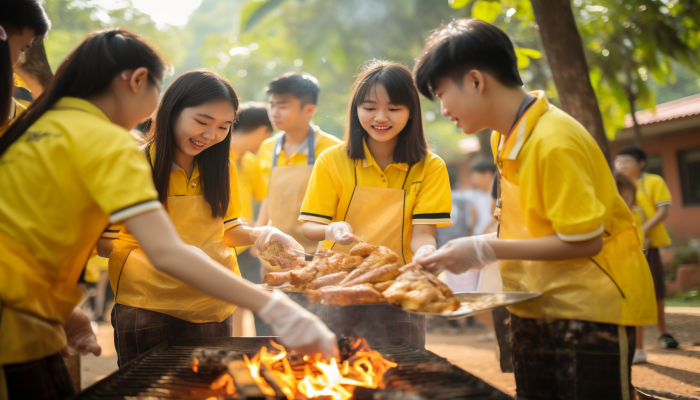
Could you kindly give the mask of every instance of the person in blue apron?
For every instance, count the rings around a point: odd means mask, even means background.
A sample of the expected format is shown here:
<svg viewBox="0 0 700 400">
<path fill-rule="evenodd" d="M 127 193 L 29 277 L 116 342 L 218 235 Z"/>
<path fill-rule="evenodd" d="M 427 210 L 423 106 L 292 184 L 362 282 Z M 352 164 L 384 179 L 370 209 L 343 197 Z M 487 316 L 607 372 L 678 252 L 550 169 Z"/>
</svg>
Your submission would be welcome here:
<svg viewBox="0 0 700 400">
<path fill-rule="evenodd" d="M 323 240 L 323 247 L 348 254 L 356 237 L 374 245 L 382 245 L 396 253 L 400 266 L 409 263 L 415 258 L 430 254 L 436 250 L 436 228 L 453 225 L 450 219 L 452 204 L 448 173 L 444 161 L 429 151 L 423 129 L 419 95 L 413 83 L 410 71 L 402 64 L 385 61 L 367 63 L 355 82 L 348 112 L 349 126 L 344 143 L 328 150 L 316 161 L 299 219 L 304 222 L 303 231 L 307 239 L 315 241 Z M 424 345 L 424 317 L 408 314 L 389 306 L 362 306 L 378 308 L 377 317 L 367 323 L 373 325 L 366 333 L 372 336 L 401 336 L 419 345 Z M 336 327 L 330 321 L 328 325 L 342 335 L 360 327 L 342 326 Z M 353 318 L 340 318 L 341 323 L 348 325 Z"/>
</svg>

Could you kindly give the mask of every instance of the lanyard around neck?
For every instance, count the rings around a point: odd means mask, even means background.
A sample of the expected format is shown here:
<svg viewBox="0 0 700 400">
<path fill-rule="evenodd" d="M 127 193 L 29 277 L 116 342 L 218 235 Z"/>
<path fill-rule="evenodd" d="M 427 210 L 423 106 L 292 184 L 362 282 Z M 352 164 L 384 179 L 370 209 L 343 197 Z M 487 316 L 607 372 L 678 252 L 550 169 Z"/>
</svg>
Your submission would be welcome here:
<svg viewBox="0 0 700 400">
<path fill-rule="evenodd" d="M 315 133 L 312 125 L 310 125 L 309 130 L 307 141 L 308 154 L 307 159 L 307 165 L 314 165 L 315 158 L 314 153 L 314 145 Z M 273 168 L 277 166 L 278 155 L 281 150 L 283 140 L 285 136 L 284 131 L 277 141 L 274 149 L 272 166 Z"/>
</svg>

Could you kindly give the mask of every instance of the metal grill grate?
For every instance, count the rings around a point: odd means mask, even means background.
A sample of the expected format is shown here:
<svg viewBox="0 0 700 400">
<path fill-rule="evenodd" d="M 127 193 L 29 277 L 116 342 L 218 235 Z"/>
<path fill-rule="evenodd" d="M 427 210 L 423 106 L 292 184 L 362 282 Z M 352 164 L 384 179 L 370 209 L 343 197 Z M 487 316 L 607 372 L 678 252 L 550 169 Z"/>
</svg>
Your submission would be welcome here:
<svg viewBox="0 0 700 400">
<path fill-rule="evenodd" d="M 193 372 L 191 365 L 192 354 L 204 348 L 225 350 L 234 357 L 245 354 L 252 355 L 259 351 L 261 347 L 269 344 L 269 338 L 230 338 L 178 339 L 165 342 L 126 365 L 121 369 L 80 393 L 75 399 L 193 399 L 202 400 L 212 396 L 226 398 L 223 390 L 210 390 L 209 385 L 221 374 L 220 370 L 213 370 L 205 364 L 201 365 L 197 373 Z M 506 395 L 470 374 L 451 364 L 446 360 L 401 338 L 382 338 L 369 341 L 370 346 L 388 359 L 393 359 L 400 366 L 385 373 L 384 391 L 358 388 L 354 397 L 359 400 L 366 398 L 376 400 L 388 399 L 439 400 L 464 399 L 512 399 Z"/>
</svg>

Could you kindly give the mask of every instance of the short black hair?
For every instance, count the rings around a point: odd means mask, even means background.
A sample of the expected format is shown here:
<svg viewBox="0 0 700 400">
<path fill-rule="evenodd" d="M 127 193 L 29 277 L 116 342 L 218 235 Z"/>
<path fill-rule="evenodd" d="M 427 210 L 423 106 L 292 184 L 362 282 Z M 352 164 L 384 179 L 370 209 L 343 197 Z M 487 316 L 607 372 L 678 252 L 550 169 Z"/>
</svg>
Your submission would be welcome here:
<svg viewBox="0 0 700 400">
<path fill-rule="evenodd" d="M 464 74 L 473 69 L 482 70 L 492 75 L 502 84 L 510 87 L 523 85 L 517 66 L 517 58 L 513 44 L 507 34 L 496 26 L 477 19 L 459 19 L 442 26 L 431 33 L 421 54 L 417 60 L 414 69 L 414 75 L 417 87 L 421 94 L 432 100 L 434 95 L 433 89 L 438 79 L 445 76 L 451 77 L 456 83 L 461 85 Z"/>
<path fill-rule="evenodd" d="M 470 171 L 473 172 L 485 173 L 488 172 L 495 174 L 496 170 L 496 166 L 492 160 L 488 159 L 484 159 L 477 161 L 470 167 Z"/>
<path fill-rule="evenodd" d="M 420 97 L 412 79 L 411 72 L 405 65 L 396 62 L 376 60 L 364 64 L 354 84 L 347 115 L 348 127 L 345 137 L 347 155 L 351 158 L 357 160 L 366 158 L 363 142 L 369 135 L 360 123 L 357 109 L 359 105 L 370 98 L 377 84 L 383 85 L 387 92 L 391 103 L 406 106 L 410 113 L 410 117 L 406 125 L 399 134 L 399 138 L 393 153 L 393 163 L 406 163 L 411 166 L 426 158 L 428 151 L 428 146 L 423 127 Z"/>
<path fill-rule="evenodd" d="M 635 146 L 630 146 L 622 149 L 617 155 L 628 155 L 634 158 L 638 163 L 642 161 L 646 162 L 647 158 L 647 154 L 642 148 Z"/>
<path fill-rule="evenodd" d="M 281 93 L 290 93 L 300 100 L 302 105 L 311 104 L 317 105 L 318 100 L 318 96 L 320 92 L 320 86 L 318 80 L 308 73 L 296 72 L 288 72 L 279 76 L 272 80 L 266 90 L 266 94 Z"/>
<path fill-rule="evenodd" d="M 268 115 L 267 105 L 265 103 L 249 101 L 241 104 L 239 109 L 237 122 L 233 125 L 234 133 L 239 134 L 246 134 L 254 131 L 260 127 L 263 126 L 267 127 L 272 132 L 273 128 Z"/>
</svg>

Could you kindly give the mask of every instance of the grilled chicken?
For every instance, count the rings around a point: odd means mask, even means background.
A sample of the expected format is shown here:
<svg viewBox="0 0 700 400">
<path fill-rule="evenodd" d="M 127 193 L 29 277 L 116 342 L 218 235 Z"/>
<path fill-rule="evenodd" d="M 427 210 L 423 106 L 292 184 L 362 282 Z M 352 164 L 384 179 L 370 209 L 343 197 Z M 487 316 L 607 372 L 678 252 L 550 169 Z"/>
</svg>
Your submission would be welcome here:
<svg viewBox="0 0 700 400">
<path fill-rule="evenodd" d="M 304 294 L 312 303 L 317 303 L 323 299 L 325 305 L 342 306 L 357 304 L 365 304 L 376 303 L 384 301 L 382 294 L 369 284 L 365 284 L 348 287 L 336 287 L 338 286 L 325 287 L 318 290 L 307 289 Z"/>
</svg>

